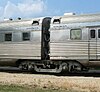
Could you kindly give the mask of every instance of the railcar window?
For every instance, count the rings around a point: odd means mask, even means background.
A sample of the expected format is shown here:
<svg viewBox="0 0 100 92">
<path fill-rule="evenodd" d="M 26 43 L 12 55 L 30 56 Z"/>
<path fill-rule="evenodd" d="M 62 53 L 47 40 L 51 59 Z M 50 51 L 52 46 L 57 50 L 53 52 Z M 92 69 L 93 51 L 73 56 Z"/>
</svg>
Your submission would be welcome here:
<svg viewBox="0 0 100 92">
<path fill-rule="evenodd" d="M 30 32 L 25 32 L 22 34 L 23 40 L 23 41 L 27 41 L 30 40 Z"/>
<path fill-rule="evenodd" d="M 98 38 L 100 38 L 100 28 L 98 31 Z"/>
<path fill-rule="evenodd" d="M 95 38 L 95 30 L 90 30 L 90 36 L 91 38 Z"/>
<path fill-rule="evenodd" d="M 73 40 L 81 40 L 82 36 L 82 30 L 80 29 L 72 29 L 70 32 L 70 38 Z"/>
<path fill-rule="evenodd" d="M 5 36 L 5 41 L 12 41 L 12 33 L 6 33 Z"/>
</svg>

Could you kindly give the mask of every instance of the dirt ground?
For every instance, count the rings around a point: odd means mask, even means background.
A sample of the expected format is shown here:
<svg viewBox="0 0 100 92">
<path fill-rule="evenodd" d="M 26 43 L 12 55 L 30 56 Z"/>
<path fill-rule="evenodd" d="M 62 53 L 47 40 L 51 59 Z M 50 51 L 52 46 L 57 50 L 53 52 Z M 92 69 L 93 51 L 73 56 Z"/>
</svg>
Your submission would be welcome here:
<svg viewBox="0 0 100 92">
<path fill-rule="evenodd" d="M 61 89 L 63 89 L 70 90 L 70 89 L 80 92 L 100 92 L 100 78 L 98 77 L 81 77 L 77 76 L 79 77 L 75 76 L 60 76 L 48 75 L 34 74 L 30 74 L 14 73 L 8 73 L 0 72 L 0 84 L 5 85 L 12 85 L 12 84 L 20 86 L 36 87 L 43 88 Z"/>
</svg>

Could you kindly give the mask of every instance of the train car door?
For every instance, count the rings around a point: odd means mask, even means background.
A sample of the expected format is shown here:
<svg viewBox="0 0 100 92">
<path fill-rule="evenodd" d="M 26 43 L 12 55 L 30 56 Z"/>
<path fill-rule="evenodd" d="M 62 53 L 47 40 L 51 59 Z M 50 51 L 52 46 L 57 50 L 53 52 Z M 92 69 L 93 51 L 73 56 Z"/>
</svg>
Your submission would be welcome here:
<svg viewBox="0 0 100 92">
<path fill-rule="evenodd" d="M 92 59 L 92 61 L 97 59 L 97 28 L 93 27 L 95 28 L 89 28 L 89 60 L 91 61 Z"/>
</svg>

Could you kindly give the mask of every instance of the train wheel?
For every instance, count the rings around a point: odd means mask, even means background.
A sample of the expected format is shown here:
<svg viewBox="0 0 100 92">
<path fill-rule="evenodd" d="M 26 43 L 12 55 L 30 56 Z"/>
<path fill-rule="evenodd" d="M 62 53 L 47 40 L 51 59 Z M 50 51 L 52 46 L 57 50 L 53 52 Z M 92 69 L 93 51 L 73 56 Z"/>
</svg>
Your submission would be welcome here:
<svg viewBox="0 0 100 92">
<path fill-rule="evenodd" d="M 22 70 L 26 70 L 29 71 L 33 70 L 33 65 L 29 62 L 22 62 L 19 64 L 19 68 Z"/>
<path fill-rule="evenodd" d="M 83 68 L 83 67 L 80 63 L 72 61 L 73 62 L 70 62 L 68 63 L 69 67 L 69 72 L 81 72 Z"/>
<path fill-rule="evenodd" d="M 60 72 L 64 73 L 68 72 L 68 64 L 65 62 L 63 62 L 60 66 L 60 67 L 62 71 Z"/>
</svg>

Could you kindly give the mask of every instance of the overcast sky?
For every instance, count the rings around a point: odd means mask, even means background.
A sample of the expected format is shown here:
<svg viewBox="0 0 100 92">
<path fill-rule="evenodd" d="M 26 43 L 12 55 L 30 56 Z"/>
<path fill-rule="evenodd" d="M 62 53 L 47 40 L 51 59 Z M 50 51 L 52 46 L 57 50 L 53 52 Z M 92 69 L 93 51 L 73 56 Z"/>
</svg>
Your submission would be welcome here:
<svg viewBox="0 0 100 92">
<path fill-rule="evenodd" d="M 0 20 L 4 19 L 5 18 L 15 18 L 19 17 L 26 18 L 38 17 L 47 16 L 62 15 L 66 12 L 72 12 L 80 14 L 91 13 L 100 13 L 100 0 L 0 0 Z"/>
</svg>

